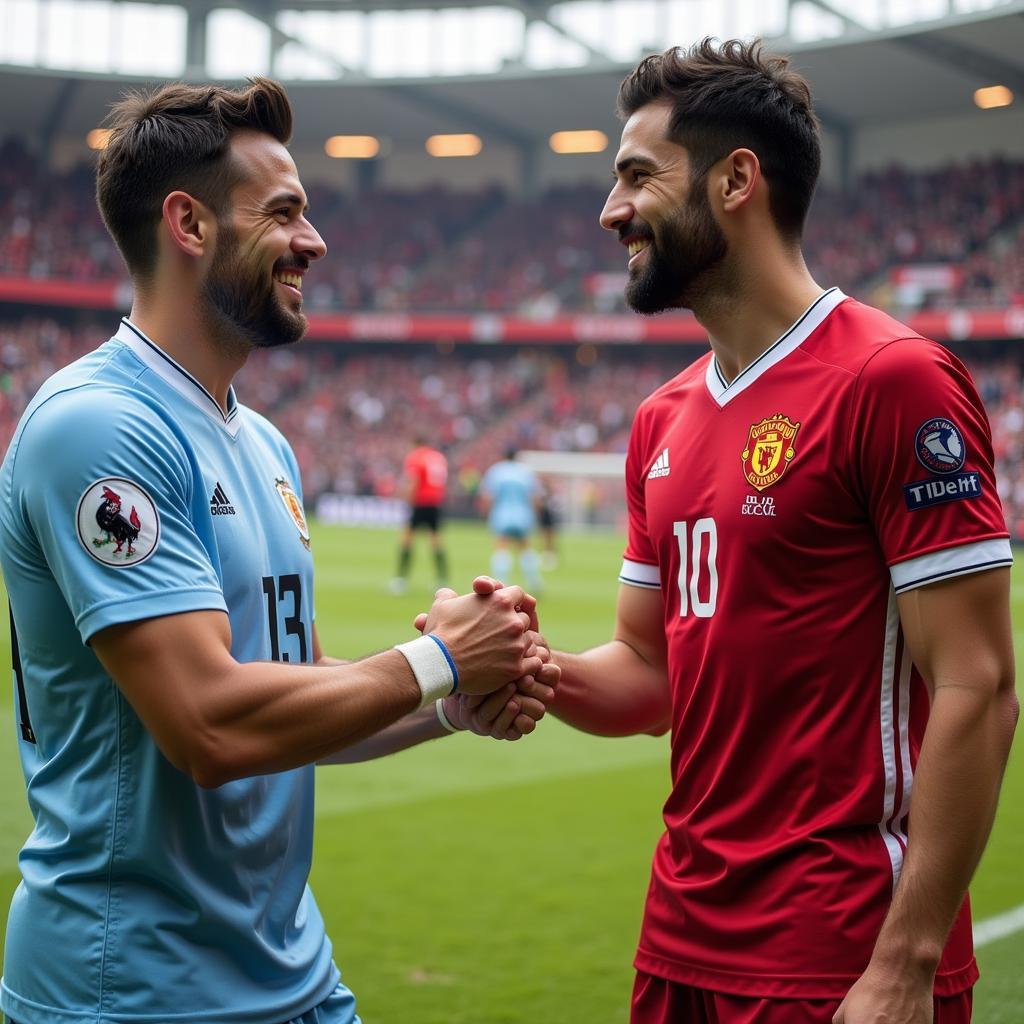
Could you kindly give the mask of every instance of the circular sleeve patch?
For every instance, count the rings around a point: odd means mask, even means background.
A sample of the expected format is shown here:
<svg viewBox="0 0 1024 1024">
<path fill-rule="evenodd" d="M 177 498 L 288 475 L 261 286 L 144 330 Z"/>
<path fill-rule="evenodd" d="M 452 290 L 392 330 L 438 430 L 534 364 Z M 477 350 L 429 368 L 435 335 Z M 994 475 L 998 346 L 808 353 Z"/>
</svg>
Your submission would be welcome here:
<svg viewBox="0 0 1024 1024">
<path fill-rule="evenodd" d="M 916 454 L 919 461 L 926 469 L 936 473 L 951 473 L 959 471 L 965 463 L 966 451 L 962 433 L 952 421 L 943 417 L 935 417 L 925 422 L 918 430 L 915 441 Z"/>
<path fill-rule="evenodd" d="M 127 479 L 112 477 L 96 481 L 86 489 L 79 501 L 77 512 L 77 533 L 82 546 L 97 562 L 118 568 L 125 568 L 145 562 L 155 551 L 159 543 L 160 525 L 155 503 L 143 487 Z"/>
</svg>

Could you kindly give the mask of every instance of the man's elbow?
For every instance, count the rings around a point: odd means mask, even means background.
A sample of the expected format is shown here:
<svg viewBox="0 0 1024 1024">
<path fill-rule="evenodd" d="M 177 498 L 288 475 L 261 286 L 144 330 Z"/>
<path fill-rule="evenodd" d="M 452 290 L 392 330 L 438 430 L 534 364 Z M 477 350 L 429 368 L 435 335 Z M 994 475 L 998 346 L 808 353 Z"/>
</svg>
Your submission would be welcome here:
<svg viewBox="0 0 1024 1024">
<path fill-rule="evenodd" d="M 239 743 L 211 729 L 196 725 L 185 738 L 160 744 L 162 753 L 178 770 L 187 776 L 199 787 L 205 789 L 216 789 L 231 781 L 257 774 L 256 766 L 248 762 Z"/>
<path fill-rule="evenodd" d="M 214 789 L 245 775 L 233 758 L 226 757 L 223 750 L 218 750 L 213 743 L 190 743 L 187 750 L 180 750 L 173 756 L 167 755 L 172 763 L 202 789 Z"/>
</svg>

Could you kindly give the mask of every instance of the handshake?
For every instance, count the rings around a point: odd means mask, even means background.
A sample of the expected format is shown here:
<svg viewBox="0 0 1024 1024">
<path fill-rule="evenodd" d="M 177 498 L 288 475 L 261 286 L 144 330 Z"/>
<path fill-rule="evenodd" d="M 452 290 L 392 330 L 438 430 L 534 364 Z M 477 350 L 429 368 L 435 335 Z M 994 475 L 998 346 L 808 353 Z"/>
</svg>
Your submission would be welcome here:
<svg viewBox="0 0 1024 1024">
<path fill-rule="evenodd" d="M 443 715 L 454 728 L 500 739 L 517 740 L 533 732 L 553 698 L 560 673 L 539 630 L 535 599 L 517 586 L 507 587 L 490 576 L 478 576 L 473 582 L 473 592 L 462 596 L 447 588 L 439 590 L 429 611 L 415 616 L 414 625 L 422 633 L 432 633 L 443 641 L 458 669 L 459 691 L 443 699 Z"/>
</svg>

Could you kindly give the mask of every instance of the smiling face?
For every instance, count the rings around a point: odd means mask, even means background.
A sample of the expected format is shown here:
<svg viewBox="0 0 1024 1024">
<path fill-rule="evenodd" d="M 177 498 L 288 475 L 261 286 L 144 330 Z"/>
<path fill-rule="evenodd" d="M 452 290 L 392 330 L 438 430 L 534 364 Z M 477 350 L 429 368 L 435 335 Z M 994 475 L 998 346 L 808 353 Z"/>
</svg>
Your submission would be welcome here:
<svg viewBox="0 0 1024 1024">
<path fill-rule="evenodd" d="M 241 132 L 231 140 L 231 157 L 242 172 L 242 181 L 232 191 L 230 210 L 218 221 L 217 246 L 202 286 L 202 299 L 208 319 L 218 332 L 237 338 L 250 347 L 274 347 L 297 342 L 304 334 L 308 323 L 302 311 L 302 282 L 311 263 L 325 255 L 326 246 L 306 217 L 306 199 L 294 163 L 286 148 L 270 136 L 254 132 Z"/>
<path fill-rule="evenodd" d="M 691 308 L 704 291 L 708 273 L 723 261 L 728 251 L 727 240 L 712 212 L 707 193 L 706 176 L 692 179 L 686 150 L 668 138 L 671 105 L 659 102 L 640 108 L 626 121 L 616 162 L 615 181 L 600 218 L 601 226 L 616 233 L 628 251 L 628 281 L 625 293 L 627 303 L 639 313 L 656 313 L 672 308 Z"/>
</svg>

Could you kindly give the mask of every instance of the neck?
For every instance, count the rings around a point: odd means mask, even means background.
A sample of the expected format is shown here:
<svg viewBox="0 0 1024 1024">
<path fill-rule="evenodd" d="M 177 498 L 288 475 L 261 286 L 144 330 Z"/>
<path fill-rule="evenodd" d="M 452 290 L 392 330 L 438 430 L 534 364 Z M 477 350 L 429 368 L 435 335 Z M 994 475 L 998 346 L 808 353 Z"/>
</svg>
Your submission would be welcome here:
<svg viewBox="0 0 1024 1024">
<path fill-rule="evenodd" d="M 812 278 L 798 249 L 787 250 L 779 246 L 752 246 L 750 250 L 759 253 L 756 262 L 715 271 L 692 308 L 696 318 L 707 331 L 719 368 L 726 380 L 730 382 L 787 331 L 824 290 Z"/>
<path fill-rule="evenodd" d="M 191 374 L 206 388 L 226 415 L 229 389 L 234 376 L 246 361 L 248 351 L 239 343 L 232 344 L 216 335 L 204 321 L 199 312 L 200 304 L 197 295 L 186 301 L 176 300 L 172 302 L 137 293 L 128 318 L 153 342 Z"/>
</svg>

